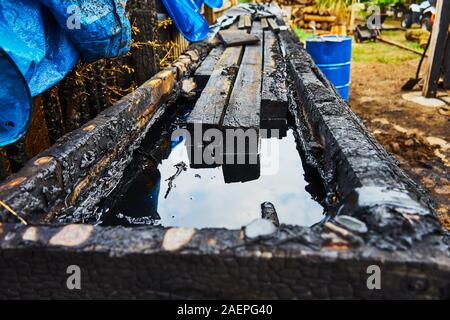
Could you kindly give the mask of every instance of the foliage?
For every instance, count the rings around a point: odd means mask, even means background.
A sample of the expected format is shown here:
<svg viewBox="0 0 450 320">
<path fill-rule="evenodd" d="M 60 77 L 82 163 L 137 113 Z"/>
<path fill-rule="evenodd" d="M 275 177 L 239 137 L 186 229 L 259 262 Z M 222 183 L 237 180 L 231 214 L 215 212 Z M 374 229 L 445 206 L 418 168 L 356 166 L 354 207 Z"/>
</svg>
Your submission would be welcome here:
<svg viewBox="0 0 450 320">
<path fill-rule="evenodd" d="M 409 2 L 406 0 L 365 0 L 367 1 L 362 1 L 360 2 L 366 3 L 370 5 L 371 4 L 375 5 L 381 8 L 382 9 L 384 9 L 390 6 L 391 5 L 398 3 L 406 5 Z"/>
<path fill-rule="evenodd" d="M 346 19 L 349 12 L 349 8 L 352 4 L 352 0 L 317 0 L 317 4 L 318 8 L 322 9 L 326 9 L 333 13 L 333 14 L 337 16 L 338 19 L 341 23 Z"/>
<path fill-rule="evenodd" d="M 375 5 L 379 6 L 382 9 L 386 8 L 391 5 L 397 3 L 401 2 L 402 1 L 394 0 L 376 0 L 374 1 L 373 1 Z"/>
<path fill-rule="evenodd" d="M 338 12 L 342 10 L 346 10 L 352 3 L 352 1 L 350 0 L 317 0 L 317 7 L 327 9 L 336 12 Z"/>
<path fill-rule="evenodd" d="M 300 40 L 301 42 L 305 42 L 306 39 L 314 36 L 313 33 L 308 32 L 303 29 L 295 27 L 294 26 L 293 30 L 297 36 Z"/>
</svg>

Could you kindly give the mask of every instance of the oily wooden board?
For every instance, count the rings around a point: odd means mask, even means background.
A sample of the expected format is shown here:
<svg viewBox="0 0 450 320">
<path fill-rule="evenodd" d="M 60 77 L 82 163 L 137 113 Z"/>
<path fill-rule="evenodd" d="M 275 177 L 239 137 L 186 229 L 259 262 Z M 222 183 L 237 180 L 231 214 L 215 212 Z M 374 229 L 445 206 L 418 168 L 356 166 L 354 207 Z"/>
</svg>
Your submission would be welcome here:
<svg viewBox="0 0 450 320">
<path fill-rule="evenodd" d="M 199 89 L 204 89 L 218 61 L 222 55 L 224 50 L 224 46 L 218 46 L 212 50 L 202 63 L 200 67 L 196 71 L 194 76 L 196 84 Z"/>
<path fill-rule="evenodd" d="M 254 128 L 259 129 L 260 119 L 261 93 L 262 63 L 262 40 L 256 44 L 246 46 L 239 71 L 231 94 L 230 101 L 223 120 L 222 126 L 225 128 Z M 259 39 L 263 36 L 260 22 L 254 21 L 251 34 Z"/>
<path fill-rule="evenodd" d="M 251 19 L 250 15 L 241 15 L 239 16 L 238 29 L 244 29 L 251 28 Z"/>
<path fill-rule="evenodd" d="M 270 18 L 268 19 L 268 23 L 269 25 L 271 30 L 275 32 L 278 32 L 280 29 L 280 27 L 275 20 L 276 19 Z"/>
<path fill-rule="evenodd" d="M 269 24 L 268 23 L 267 18 L 262 18 L 261 21 L 261 26 L 263 30 L 267 29 L 269 28 Z"/>
<path fill-rule="evenodd" d="M 259 38 L 253 34 L 250 34 L 243 30 L 223 30 L 219 32 L 219 35 L 222 39 L 224 43 L 227 47 L 234 46 L 239 46 L 253 44 L 257 43 L 261 40 Z"/>
<path fill-rule="evenodd" d="M 228 102 L 232 86 L 236 76 L 238 67 L 243 50 L 242 46 L 226 48 L 217 63 L 201 95 L 197 101 L 188 119 L 188 125 L 198 124 L 200 123 L 205 127 L 219 127 L 225 108 Z"/>
<path fill-rule="evenodd" d="M 285 80 L 284 73 L 282 69 L 282 60 L 281 51 L 275 34 L 269 30 L 264 31 L 264 55 L 263 76 L 261 96 L 261 119 L 267 120 L 286 119 L 288 109 L 286 85 Z"/>
</svg>

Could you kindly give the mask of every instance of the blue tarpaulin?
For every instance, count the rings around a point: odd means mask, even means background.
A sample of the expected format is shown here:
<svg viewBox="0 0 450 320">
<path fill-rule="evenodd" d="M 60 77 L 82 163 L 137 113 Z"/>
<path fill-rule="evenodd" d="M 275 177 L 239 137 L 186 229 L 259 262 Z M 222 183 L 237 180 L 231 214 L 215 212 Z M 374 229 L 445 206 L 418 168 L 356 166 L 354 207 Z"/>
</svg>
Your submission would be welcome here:
<svg viewBox="0 0 450 320">
<path fill-rule="evenodd" d="M 203 3 L 213 8 L 220 8 L 223 4 L 223 0 L 163 0 L 163 3 L 167 11 L 178 29 L 186 39 L 192 42 L 202 41 L 207 35 L 209 31 L 209 26 L 206 20 L 200 12 Z"/>
<path fill-rule="evenodd" d="M 31 98 L 49 89 L 63 79 L 81 57 L 86 62 L 92 62 L 102 58 L 119 56 L 129 51 L 131 39 L 131 27 L 126 15 L 124 5 L 127 1 L 120 0 L 0 0 L 0 65 L 3 71 L 0 75 L 1 86 L 0 91 L 0 147 L 15 142 L 25 134 L 31 117 Z M 180 32 L 191 42 L 203 40 L 209 32 L 209 25 L 200 12 L 203 3 L 214 8 L 219 8 L 223 5 L 222 0 L 163 0 L 164 5 Z"/>
<path fill-rule="evenodd" d="M 177 28 L 188 41 L 195 42 L 202 40 L 206 37 L 209 31 L 209 25 L 203 16 L 200 12 L 201 1 L 195 0 L 162 0 L 163 3 L 168 13 L 174 22 Z"/>
<path fill-rule="evenodd" d="M 112 0 L 0 0 L 0 64 L 1 68 L 0 79 L 2 85 L 0 89 L 0 147 L 17 141 L 26 132 L 31 115 L 31 98 L 49 89 L 65 77 L 80 57 L 87 62 L 92 62 L 101 58 L 118 56 L 129 51 L 131 39 L 131 27 L 121 3 L 126 1 Z"/>
</svg>

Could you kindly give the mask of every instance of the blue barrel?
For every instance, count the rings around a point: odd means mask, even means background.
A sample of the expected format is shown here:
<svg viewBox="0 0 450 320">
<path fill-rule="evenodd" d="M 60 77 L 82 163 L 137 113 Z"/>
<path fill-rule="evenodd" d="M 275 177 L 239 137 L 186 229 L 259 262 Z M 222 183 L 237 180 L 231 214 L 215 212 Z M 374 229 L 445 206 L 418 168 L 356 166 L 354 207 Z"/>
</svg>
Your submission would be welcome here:
<svg viewBox="0 0 450 320">
<path fill-rule="evenodd" d="M 344 100 L 348 101 L 349 97 L 350 74 L 352 39 L 350 36 L 332 36 L 331 35 L 306 39 L 306 50 L 312 57 L 316 64 L 335 87 Z"/>
</svg>

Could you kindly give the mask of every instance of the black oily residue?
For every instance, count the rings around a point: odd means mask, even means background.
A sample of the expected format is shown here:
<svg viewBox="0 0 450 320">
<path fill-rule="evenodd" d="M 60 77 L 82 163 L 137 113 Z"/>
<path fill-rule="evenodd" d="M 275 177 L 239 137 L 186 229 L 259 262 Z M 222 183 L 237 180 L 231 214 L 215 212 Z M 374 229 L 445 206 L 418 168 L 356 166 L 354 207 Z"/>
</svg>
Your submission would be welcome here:
<svg viewBox="0 0 450 320">
<path fill-rule="evenodd" d="M 174 167 L 176 168 L 176 173 L 164 181 L 168 181 L 168 187 L 164 197 L 166 199 L 168 196 L 170 192 L 175 185 L 174 186 L 174 181 L 182 172 L 187 170 L 187 166 L 186 163 L 182 162 L 178 162 Z"/>
<path fill-rule="evenodd" d="M 170 133 L 174 130 L 179 127 L 179 122 L 184 123 L 187 113 L 185 106 L 170 106 L 148 133 L 144 139 L 139 149 L 134 153 L 132 162 L 126 168 L 118 185 L 106 198 L 102 200 L 97 209 L 95 216 L 100 217 L 98 223 L 109 225 L 133 225 L 146 224 L 153 225 L 160 217 L 154 207 L 156 195 L 159 191 L 161 176 L 158 170 L 158 166 L 163 159 L 167 158 L 171 151 L 170 138 Z M 143 199 L 143 192 L 147 192 L 148 198 Z M 153 191 L 155 196 L 150 195 Z"/>
<path fill-rule="evenodd" d="M 189 163 L 178 158 L 185 150 L 184 143 L 171 141 L 171 135 L 174 130 L 184 126 L 186 115 L 186 109 L 182 109 L 179 113 L 163 118 L 158 126 L 151 130 L 146 138 L 142 147 L 135 155 L 132 163 L 127 169 L 121 182 L 114 192 L 103 203 L 101 209 L 101 224 L 106 225 L 121 225 L 130 226 L 144 224 L 152 224 L 168 226 L 205 227 L 221 227 L 236 229 L 261 216 L 261 203 L 268 201 L 274 204 L 281 224 L 313 225 L 323 219 L 323 208 L 316 200 L 320 201 L 323 193 L 320 182 L 308 183 L 302 175 L 309 179 L 317 177 L 304 170 L 296 146 L 292 130 L 289 130 L 287 137 L 279 141 L 280 155 L 280 167 L 278 172 L 273 175 L 262 175 L 258 178 L 244 183 L 224 183 L 224 174 L 230 174 L 220 167 L 197 169 L 189 168 Z M 241 171 L 232 171 L 239 175 Z M 266 156 L 262 152 L 261 159 Z M 313 192 L 314 196 L 307 192 Z"/>
<path fill-rule="evenodd" d="M 271 91 L 278 95 L 281 93 L 279 88 L 281 83 L 286 83 L 286 63 L 281 54 L 278 42 L 276 40 L 273 45 L 270 49 L 271 54 L 274 60 L 276 66 L 273 72 L 268 76 L 274 79 L 271 83 Z"/>
<path fill-rule="evenodd" d="M 226 76 L 230 79 L 229 80 L 233 81 L 238 72 L 239 68 L 239 66 L 237 65 L 234 65 L 226 67 L 222 70 L 222 75 Z"/>
</svg>

